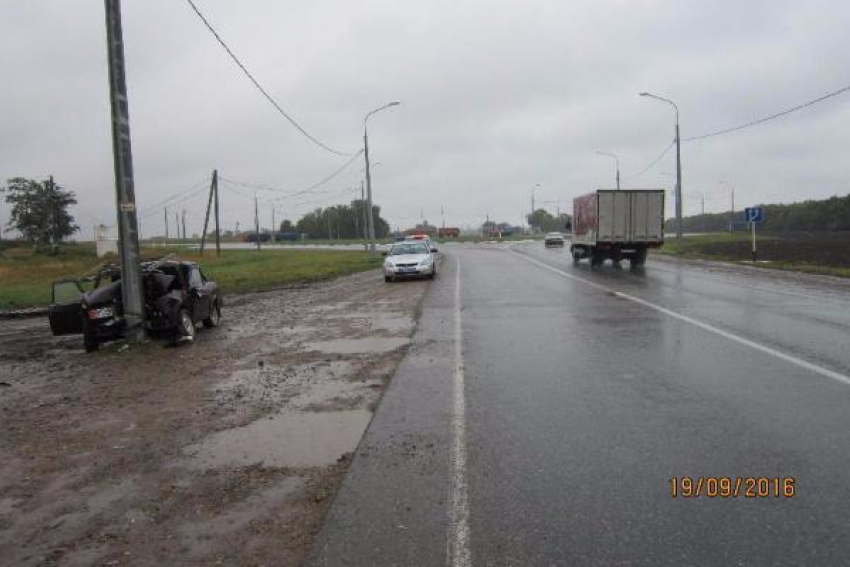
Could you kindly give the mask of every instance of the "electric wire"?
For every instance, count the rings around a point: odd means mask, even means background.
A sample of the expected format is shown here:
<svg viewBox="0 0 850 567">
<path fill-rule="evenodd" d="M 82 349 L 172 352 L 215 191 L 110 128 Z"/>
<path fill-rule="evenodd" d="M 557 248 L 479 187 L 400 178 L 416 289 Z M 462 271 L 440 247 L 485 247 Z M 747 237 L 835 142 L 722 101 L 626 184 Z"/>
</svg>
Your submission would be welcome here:
<svg viewBox="0 0 850 567">
<path fill-rule="evenodd" d="M 637 173 L 625 176 L 622 176 L 622 180 L 627 180 L 634 179 L 641 176 L 657 165 L 676 143 L 674 139 L 655 159 L 650 162 L 647 166 Z"/>
<path fill-rule="evenodd" d="M 235 63 L 261 93 L 277 110 L 282 116 L 304 136 L 316 145 L 335 155 L 344 156 L 354 155 L 349 152 L 342 152 L 334 149 L 328 146 L 313 136 L 285 111 L 275 99 L 264 89 L 253 75 L 239 59 L 225 42 L 192 0 L 186 0 L 192 9 Z"/>
<path fill-rule="evenodd" d="M 234 184 L 245 188 L 276 193 L 283 193 L 287 194 L 276 198 L 280 200 L 293 197 L 313 192 L 320 187 L 328 183 L 339 175 L 355 161 L 363 152 L 362 149 L 357 152 L 345 163 L 329 175 L 321 180 L 305 188 L 293 191 L 276 188 L 271 186 L 235 180 L 219 176 L 219 180 L 223 180 L 231 184 Z"/>
<path fill-rule="evenodd" d="M 784 116 L 816 104 L 846 92 L 850 91 L 850 84 L 840 89 L 804 103 L 774 114 L 740 125 L 709 133 L 682 139 L 683 142 L 687 142 L 699 140 L 739 131 L 746 128 L 767 122 L 774 119 Z"/>
</svg>

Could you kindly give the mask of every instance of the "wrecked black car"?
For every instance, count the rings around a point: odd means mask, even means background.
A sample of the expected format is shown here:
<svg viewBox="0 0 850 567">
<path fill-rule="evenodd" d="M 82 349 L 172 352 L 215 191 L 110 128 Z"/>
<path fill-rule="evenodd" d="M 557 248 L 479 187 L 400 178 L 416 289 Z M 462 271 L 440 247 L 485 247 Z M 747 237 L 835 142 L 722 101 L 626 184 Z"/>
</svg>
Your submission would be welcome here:
<svg viewBox="0 0 850 567">
<path fill-rule="evenodd" d="M 150 335 L 175 341 L 194 339 L 197 325 L 202 324 L 207 327 L 215 327 L 220 323 L 222 301 L 216 283 L 206 278 L 198 263 L 168 259 L 140 264 L 144 297 L 144 326 Z M 125 323 L 123 316 L 120 268 L 108 265 L 89 277 L 57 281 L 53 285 L 53 296 L 48 315 L 52 332 L 56 335 L 82 334 L 86 352 L 95 351 L 102 343 L 120 338 L 124 335 Z"/>
</svg>

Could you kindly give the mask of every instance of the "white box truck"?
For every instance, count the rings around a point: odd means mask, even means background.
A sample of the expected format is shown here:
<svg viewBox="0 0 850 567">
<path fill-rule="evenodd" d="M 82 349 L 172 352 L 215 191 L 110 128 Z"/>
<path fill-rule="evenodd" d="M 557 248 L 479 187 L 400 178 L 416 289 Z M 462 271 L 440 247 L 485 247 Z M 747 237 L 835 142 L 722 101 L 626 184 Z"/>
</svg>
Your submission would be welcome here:
<svg viewBox="0 0 850 567">
<path fill-rule="evenodd" d="M 592 193 L 575 198 L 572 223 L 572 243 L 570 248 L 575 263 L 584 258 L 589 258 L 592 266 L 600 266 L 607 258 L 616 263 L 627 258 L 633 267 L 645 264 L 648 249 L 662 247 L 664 240 L 664 210 L 665 194 L 663 189 L 641 189 L 613 190 L 601 189 Z"/>
</svg>

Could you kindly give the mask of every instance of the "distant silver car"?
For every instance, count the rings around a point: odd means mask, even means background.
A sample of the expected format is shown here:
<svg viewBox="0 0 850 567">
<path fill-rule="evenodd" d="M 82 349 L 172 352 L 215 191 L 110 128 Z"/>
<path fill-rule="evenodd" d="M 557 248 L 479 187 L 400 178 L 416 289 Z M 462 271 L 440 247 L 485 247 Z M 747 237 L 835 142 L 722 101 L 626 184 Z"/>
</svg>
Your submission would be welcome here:
<svg viewBox="0 0 850 567">
<path fill-rule="evenodd" d="M 565 239 L 561 233 L 547 233 L 544 238 L 544 243 L 545 247 L 565 247 Z"/>
<path fill-rule="evenodd" d="M 397 279 L 421 277 L 432 279 L 436 276 L 437 272 L 435 253 L 437 249 L 422 241 L 406 241 L 395 243 L 387 253 L 383 266 L 385 282 L 391 282 Z"/>
</svg>

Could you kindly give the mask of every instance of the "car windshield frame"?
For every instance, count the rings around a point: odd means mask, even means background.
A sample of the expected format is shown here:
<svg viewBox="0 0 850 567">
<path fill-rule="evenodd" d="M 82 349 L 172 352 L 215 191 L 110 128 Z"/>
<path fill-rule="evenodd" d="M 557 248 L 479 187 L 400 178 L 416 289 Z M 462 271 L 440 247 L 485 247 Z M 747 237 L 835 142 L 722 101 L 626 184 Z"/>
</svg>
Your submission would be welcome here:
<svg viewBox="0 0 850 567">
<path fill-rule="evenodd" d="M 389 256 L 405 255 L 422 254 L 428 254 L 430 251 L 425 243 L 421 241 L 409 242 L 400 243 L 393 246 L 388 253 Z"/>
</svg>

